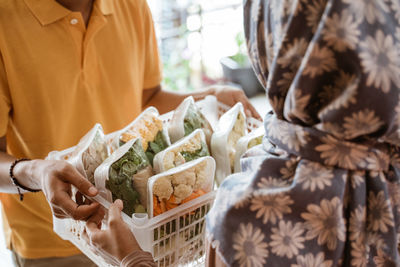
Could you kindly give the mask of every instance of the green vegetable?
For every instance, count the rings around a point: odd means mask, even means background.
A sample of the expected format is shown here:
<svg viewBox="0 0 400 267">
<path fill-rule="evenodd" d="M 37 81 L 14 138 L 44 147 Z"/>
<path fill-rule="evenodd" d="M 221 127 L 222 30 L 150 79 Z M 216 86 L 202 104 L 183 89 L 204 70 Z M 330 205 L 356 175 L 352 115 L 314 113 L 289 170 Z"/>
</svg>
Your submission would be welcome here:
<svg viewBox="0 0 400 267">
<path fill-rule="evenodd" d="M 112 192 L 113 202 L 117 199 L 122 199 L 124 206 L 123 211 L 130 216 L 134 213 L 146 212 L 144 208 L 140 203 L 139 194 L 134 188 L 132 184 L 132 177 L 140 170 L 149 165 L 149 162 L 138 139 L 126 153 L 118 160 L 111 165 L 109 171 L 109 178 L 106 182 L 106 188 Z"/>
<path fill-rule="evenodd" d="M 135 208 L 134 207 L 136 213 L 146 213 L 146 210 L 143 205 L 139 204 L 140 205 L 136 205 Z"/>
<path fill-rule="evenodd" d="M 187 228 L 187 231 L 183 232 L 181 232 L 181 238 L 186 241 L 187 241 L 200 234 L 204 229 L 204 219 L 200 221 L 205 215 L 205 214 L 201 215 L 200 212 L 200 208 L 199 208 L 197 209 L 196 209 L 195 213 L 189 214 L 191 215 L 180 216 L 180 220 L 179 224 L 181 229 L 190 225 L 194 223 L 193 222 L 197 221 L 200 223 L 196 223 L 194 229 L 193 227 Z"/>
<path fill-rule="evenodd" d="M 123 146 L 125 143 L 125 142 L 120 139 L 119 142 L 119 147 Z"/>
<path fill-rule="evenodd" d="M 208 149 L 207 145 L 204 143 L 202 143 L 201 146 L 201 148 L 193 152 L 185 152 L 187 151 L 180 152 L 183 157 L 184 157 L 186 163 L 187 162 L 188 162 L 196 159 L 202 157 L 208 156 L 210 155 Z"/>
<path fill-rule="evenodd" d="M 154 140 L 148 143 L 148 147 L 145 153 L 151 165 L 153 166 L 153 160 L 155 155 L 163 150 L 168 147 L 168 144 L 165 139 L 163 135 L 162 131 L 159 131 L 156 136 Z"/>
<path fill-rule="evenodd" d="M 162 227 L 158 227 L 160 233 L 159 235 L 156 227 L 154 230 L 154 241 L 158 241 L 157 240 L 162 238 L 166 235 L 168 235 L 172 233 L 176 232 L 176 220 L 174 220 L 174 221 L 166 223 L 167 224 L 160 226 Z M 164 229 L 165 226 L 165 231 Z"/>
<path fill-rule="evenodd" d="M 204 124 L 203 118 L 201 116 L 195 109 L 192 105 L 190 105 L 187 111 L 186 115 L 184 119 L 184 128 L 185 136 L 189 135 L 191 133 L 195 130 L 201 128 Z"/>
</svg>

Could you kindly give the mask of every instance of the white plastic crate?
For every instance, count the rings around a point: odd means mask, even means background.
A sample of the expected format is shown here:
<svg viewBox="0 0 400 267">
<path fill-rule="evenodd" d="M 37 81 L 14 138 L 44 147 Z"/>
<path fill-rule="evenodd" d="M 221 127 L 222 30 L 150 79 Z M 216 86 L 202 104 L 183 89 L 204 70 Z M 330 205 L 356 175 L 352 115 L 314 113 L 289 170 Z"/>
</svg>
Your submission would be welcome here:
<svg viewBox="0 0 400 267">
<path fill-rule="evenodd" d="M 152 254 L 158 266 L 162 267 L 167 266 L 205 266 L 205 216 L 211 208 L 215 197 L 216 192 L 213 191 L 148 220 L 147 214 L 133 214 L 132 218 L 123 213 L 122 214 L 123 219 L 130 227 L 142 249 Z M 101 251 L 93 248 L 89 245 L 83 237 L 85 222 L 68 219 L 61 219 L 53 218 L 53 223 L 54 231 L 62 238 L 71 242 L 94 262 L 99 266 L 104 267 L 119 266 L 117 261 L 113 260 L 111 256 L 105 254 Z M 249 132 L 261 126 L 261 122 L 253 118 L 247 118 L 247 127 Z M 217 119 L 230 108 L 222 103 L 217 102 L 215 109 Z M 50 153 L 48 157 L 55 159 L 65 159 L 64 156 L 72 152 L 74 148 L 70 148 L 59 153 Z M 97 201 L 108 210 L 110 203 L 98 196 L 93 199 Z M 168 123 L 172 116 L 172 112 L 160 116 L 164 122 Z M 207 106 L 207 100 L 197 102 L 201 110 Z"/>
<path fill-rule="evenodd" d="M 131 219 L 126 214 L 122 214 L 124 220 L 130 227 L 142 249 L 151 253 L 159 266 L 200 266 L 204 263 L 205 249 L 204 244 L 205 220 L 205 216 L 211 208 L 216 192 L 213 191 L 173 209 L 151 219 L 147 219 L 147 214 L 143 214 L 144 217 L 135 217 L 135 213 Z M 85 222 L 68 219 L 61 219 L 53 218 L 55 232 L 62 238 L 71 242 L 76 246 L 94 262 L 99 266 L 118 266 L 118 263 L 114 261 L 109 255 L 104 255 L 101 251 L 92 249 L 83 237 Z M 107 207 L 110 203 L 104 203 L 105 200 L 101 198 L 95 198 L 100 202 Z"/>
</svg>

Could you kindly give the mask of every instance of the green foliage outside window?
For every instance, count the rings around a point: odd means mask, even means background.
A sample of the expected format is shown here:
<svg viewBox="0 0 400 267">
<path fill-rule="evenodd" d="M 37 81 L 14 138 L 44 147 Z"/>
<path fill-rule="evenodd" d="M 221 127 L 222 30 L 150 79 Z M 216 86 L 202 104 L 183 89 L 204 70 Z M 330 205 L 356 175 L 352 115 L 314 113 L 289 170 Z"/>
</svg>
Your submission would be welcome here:
<svg viewBox="0 0 400 267">
<path fill-rule="evenodd" d="M 237 53 L 235 55 L 231 56 L 231 60 L 232 59 L 238 63 L 240 67 L 246 67 L 248 66 L 248 62 L 247 49 L 243 32 L 239 32 L 235 37 L 236 44 L 238 49 Z"/>
<path fill-rule="evenodd" d="M 193 91 L 194 89 L 190 82 L 191 69 L 190 64 L 190 55 L 188 55 L 187 44 L 187 37 L 189 33 L 184 25 L 180 30 L 182 33 L 175 42 L 176 46 L 173 50 L 172 48 L 169 55 L 165 55 L 163 59 L 163 81 L 162 85 L 164 89 L 175 91 Z"/>
</svg>

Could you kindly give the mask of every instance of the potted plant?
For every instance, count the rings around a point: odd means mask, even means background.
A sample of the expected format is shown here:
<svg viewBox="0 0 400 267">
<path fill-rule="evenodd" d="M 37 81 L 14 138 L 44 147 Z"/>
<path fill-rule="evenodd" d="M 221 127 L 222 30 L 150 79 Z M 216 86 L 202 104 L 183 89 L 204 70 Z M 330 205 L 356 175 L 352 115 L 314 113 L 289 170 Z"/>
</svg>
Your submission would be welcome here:
<svg viewBox="0 0 400 267">
<path fill-rule="evenodd" d="M 242 33 L 238 33 L 235 38 L 236 44 L 238 50 L 236 54 L 228 57 L 224 57 L 220 59 L 220 63 L 222 66 L 224 76 L 226 80 L 237 85 L 242 88 L 247 97 L 251 97 L 255 95 L 264 90 L 258 79 L 255 74 L 251 66 L 249 59 L 247 55 L 247 51 L 245 42 L 244 37 Z"/>
</svg>

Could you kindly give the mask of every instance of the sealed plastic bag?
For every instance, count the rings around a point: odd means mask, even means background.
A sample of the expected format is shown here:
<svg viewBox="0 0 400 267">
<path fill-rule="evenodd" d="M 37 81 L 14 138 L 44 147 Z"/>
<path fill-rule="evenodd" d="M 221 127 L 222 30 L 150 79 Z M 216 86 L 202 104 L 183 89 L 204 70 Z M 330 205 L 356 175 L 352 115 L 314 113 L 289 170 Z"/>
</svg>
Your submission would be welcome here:
<svg viewBox="0 0 400 267">
<path fill-rule="evenodd" d="M 163 151 L 157 154 L 154 159 L 154 169 L 156 173 L 160 173 L 198 158 L 210 155 L 206 142 L 204 133 L 201 129 L 197 129 L 189 135 L 180 140 Z"/>
<path fill-rule="evenodd" d="M 111 154 L 96 170 L 94 175 L 95 179 L 95 184 L 99 191 L 101 196 L 110 202 L 120 199 L 123 201 L 124 207 L 123 211 L 130 216 L 134 213 L 144 213 L 147 205 L 147 184 L 148 180 L 153 174 L 150 163 L 142 147 L 141 141 L 139 138 L 135 138 L 123 145 Z"/>
<path fill-rule="evenodd" d="M 102 128 L 100 124 L 96 124 L 84 137 L 82 137 L 78 144 L 74 149 L 72 153 L 64 155 L 64 159 L 70 163 L 85 177 L 94 185 L 94 173 L 97 167 L 107 158 L 109 154 L 106 143 L 104 134 Z"/>
<path fill-rule="evenodd" d="M 162 173 L 151 177 L 148 184 L 149 206 L 148 213 L 150 218 L 159 215 L 180 205 L 190 201 L 213 190 L 213 185 L 215 169 L 215 162 L 213 158 L 208 156 L 194 160 Z"/>
<path fill-rule="evenodd" d="M 249 134 L 242 137 L 238 140 L 236 147 L 235 159 L 234 172 L 242 172 L 241 167 L 240 160 L 242 155 L 249 149 L 262 143 L 262 140 L 265 134 L 265 130 L 264 126 L 262 126 L 254 130 Z"/>
<path fill-rule="evenodd" d="M 188 135 L 197 129 L 201 129 L 204 131 L 208 145 L 210 143 L 211 137 L 213 130 L 209 122 L 204 116 L 197 105 L 196 105 L 192 96 L 185 99 L 176 109 L 174 112 L 168 128 L 169 136 L 172 143 L 173 143 L 184 137 Z"/>
<path fill-rule="evenodd" d="M 49 152 L 49 153 L 45 159 L 46 160 L 63 160 L 68 161 L 72 156 L 76 147 L 77 146 L 74 146 L 61 151 L 53 151 Z"/>
<path fill-rule="evenodd" d="M 152 107 L 149 107 L 139 115 L 136 119 L 123 129 L 119 131 L 112 136 L 111 145 L 112 152 L 120 146 L 133 139 L 137 138 L 141 138 L 142 146 L 151 164 L 153 163 L 154 155 L 163 150 L 170 145 L 170 142 L 167 131 L 163 124 L 163 121 L 159 118 L 159 114 L 156 108 Z"/>
<path fill-rule="evenodd" d="M 218 123 L 219 118 L 218 113 L 219 105 L 218 101 L 216 97 L 212 95 L 207 95 L 203 100 L 196 102 L 196 104 L 199 108 L 204 116 L 208 121 L 212 127 L 212 128 L 214 132 L 216 128 Z"/>
<path fill-rule="evenodd" d="M 234 172 L 234 166 L 237 141 L 243 136 L 247 134 L 246 119 L 242 103 L 237 103 L 237 104 L 220 117 L 217 129 L 214 133 L 211 140 L 211 149 L 212 155 L 216 161 L 216 179 L 218 184 L 221 184 L 224 179 L 229 175 Z"/>
</svg>

